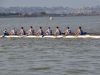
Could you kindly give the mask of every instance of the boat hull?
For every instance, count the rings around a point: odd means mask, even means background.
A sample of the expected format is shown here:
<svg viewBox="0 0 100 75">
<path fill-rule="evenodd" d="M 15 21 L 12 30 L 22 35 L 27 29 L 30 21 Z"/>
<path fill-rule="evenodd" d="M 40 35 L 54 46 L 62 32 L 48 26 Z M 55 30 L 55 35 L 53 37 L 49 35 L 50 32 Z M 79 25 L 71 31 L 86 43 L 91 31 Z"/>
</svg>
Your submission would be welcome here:
<svg viewBox="0 0 100 75">
<path fill-rule="evenodd" d="M 75 35 L 66 36 L 60 35 L 62 36 L 34 36 L 36 35 L 28 36 L 21 36 L 13 35 L 11 36 L 5 36 L 4 38 L 100 38 L 100 35 L 86 35 L 74 36 Z M 3 38 L 4 37 L 0 36 L 1 37 Z"/>
</svg>

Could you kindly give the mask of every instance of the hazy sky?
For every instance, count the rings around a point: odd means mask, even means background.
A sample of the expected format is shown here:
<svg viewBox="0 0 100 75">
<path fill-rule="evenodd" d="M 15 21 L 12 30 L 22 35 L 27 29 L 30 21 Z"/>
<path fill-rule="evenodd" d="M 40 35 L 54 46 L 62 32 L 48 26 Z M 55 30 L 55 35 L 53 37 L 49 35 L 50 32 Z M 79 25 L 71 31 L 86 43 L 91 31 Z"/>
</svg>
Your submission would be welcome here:
<svg viewBox="0 0 100 75">
<path fill-rule="evenodd" d="M 0 0 L 0 7 L 10 7 L 17 6 L 24 7 L 29 6 L 27 7 L 36 6 L 45 7 L 43 6 L 48 7 L 59 6 L 68 7 L 72 7 L 77 8 L 82 7 L 82 5 L 89 7 L 93 6 L 100 5 L 100 0 Z"/>
</svg>

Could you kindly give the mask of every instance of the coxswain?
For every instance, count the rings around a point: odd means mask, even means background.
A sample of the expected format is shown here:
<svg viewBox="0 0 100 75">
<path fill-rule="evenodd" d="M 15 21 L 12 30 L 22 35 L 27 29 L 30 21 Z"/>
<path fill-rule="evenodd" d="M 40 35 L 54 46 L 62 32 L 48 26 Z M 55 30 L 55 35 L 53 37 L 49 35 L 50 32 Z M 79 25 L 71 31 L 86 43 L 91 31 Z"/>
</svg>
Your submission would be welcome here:
<svg viewBox="0 0 100 75">
<path fill-rule="evenodd" d="M 7 30 L 6 28 L 3 32 L 3 37 L 9 35 L 9 32 L 8 34 Z"/>
</svg>

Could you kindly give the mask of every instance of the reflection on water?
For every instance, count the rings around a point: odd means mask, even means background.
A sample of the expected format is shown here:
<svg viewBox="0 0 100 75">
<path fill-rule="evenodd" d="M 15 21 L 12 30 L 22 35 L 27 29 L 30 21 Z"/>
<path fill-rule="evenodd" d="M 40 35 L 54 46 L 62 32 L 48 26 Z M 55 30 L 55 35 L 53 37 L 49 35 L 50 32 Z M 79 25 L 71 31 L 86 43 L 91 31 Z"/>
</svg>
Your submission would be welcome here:
<svg viewBox="0 0 100 75">
<path fill-rule="evenodd" d="M 62 39 L 64 38 L 58 39 L 46 39 L 44 38 L 38 39 L 12 38 L 0 38 L 0 75 L 99 75 L 100 73 L 100 39 Z M 56 26 L 58 25 L 62 30 L 65 30 L 65 27 L 69 25 L 73 32 L 74 31 L 78 28 L 77 27 L 81 25 L 83 29 L 90 33 L 100 33 L 99 29 L 100 27 L 100 17 L 96 16 L 91 16 L 93 17 L 71 17 L 61 18 L 63 17 L 53 18 L 55 19 L 51 21 L 47 18 L 5 18 L 0 18 L 0 33 L 3 29 L 8 28 L 8 32 L 13 26 L 13 25 L 18 29 L 21 27 L 19 26 L 24 26 L 26 30 L 28 29 L 30 25 L 34 25 L 35 30 L 36 29 L 40 26 L 43 26 L 43 30 L 47 30 L 45 29 L 50 25 L 54 32 Z"/>
</svg>

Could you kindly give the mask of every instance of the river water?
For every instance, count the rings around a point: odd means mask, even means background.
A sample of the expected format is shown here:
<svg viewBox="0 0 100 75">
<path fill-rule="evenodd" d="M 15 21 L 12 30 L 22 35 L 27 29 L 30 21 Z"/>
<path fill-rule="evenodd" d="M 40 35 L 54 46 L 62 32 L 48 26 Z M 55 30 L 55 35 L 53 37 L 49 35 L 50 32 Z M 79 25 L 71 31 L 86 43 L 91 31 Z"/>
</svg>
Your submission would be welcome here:
<svg viewBox="0 0 100 75">
<path fill-rule="evenodd" d="M 19 38 L 0 38 L 0 75 L 99 75 L 100 73 L 100 39 L 62 39 L 64 38 L 58 39 L 46 39 L 44 38 L 36 39 L 29 38 L 31 39 Z M 44 31 L 50 26 L 54 33 L 55 29 L 55 27 L 58 26 L 62 30 L 60 31 L 64 31 L 68 25 L 71 28 L 72 32 L 75 32 L 80 25 L 85 32 L 95 34 L 100 34 L 100 16 L 86 16 L 84 17 L 54 17 L 54 20 L 49 20 L 49 18 L 47 17 L 29 18 L 0 18 L 0 30 L 1 34 L 2 32 L 6 27 L 9 32 L 14 26 L 18 31 L 22 25 L 25 29 L 26 30 L 28 30 L 30 26 L 33 26 L 35 31 L 37 31 L 38 27 L 42 26 Z"/>
</svg>

